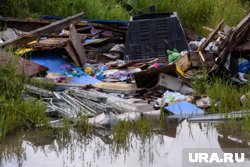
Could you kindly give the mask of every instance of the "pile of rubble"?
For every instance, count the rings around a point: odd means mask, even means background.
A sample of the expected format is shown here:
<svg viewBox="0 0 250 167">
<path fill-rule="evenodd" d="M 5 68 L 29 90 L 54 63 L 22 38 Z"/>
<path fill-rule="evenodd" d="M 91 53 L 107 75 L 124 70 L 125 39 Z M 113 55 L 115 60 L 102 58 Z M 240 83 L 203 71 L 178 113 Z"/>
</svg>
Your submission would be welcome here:
<svg viewBox="0 0 250 167">
<path fill-rule="evenodd" d="M 12 57 L 6 50 L 13 49 L 15 54 L 19 55 L 18 71 L 22 72 L 26 75 L 32 77 L 33 82 L 45 82 L 52 83 L 57 86 L 54 92 L 29 85 L 25 85 L 27 93 L 40 96 L 47 109 L 46 114 L 51 117 L 58 118 L 65 116 L 75 122 L 81 113 L 88 117 L 90 123 L 96 126 L 113 125 L 116 121 L 127 120 L 135 120 L 144 115 L 158 115 L 162 106 L 169 114 L 168 118 L 179 119 L 204 115 L 204 110 L 210 106 L 210 100 L 207 96 L 194 99 L 192 95 L 194 92 L 191 81 L 199 72 L 202 67 L 208 68 L 211 74 L 230 76 L 236 83 L 241 84 L 247 83 L 248 73 L 250 66 L 249 56 L 250 48 L 249 42 L 250 26 L 250 14 L 245 18 L 234 28 L 226 26 L 222 31 L 223 20 L 214 30 L 208 29 L 212 31 L 207 38 L 199 41 L 192 41 L 188 43 L 185 35 L 176 13 L 155 13 L 132 17 L 129 22 L 109 20 L 82 20 L 83 13 L 67 18 L 60 18 L 48 17 L 40 19 L 21 19 L 6 17 L 0 17 L 1 27 L 6 27 L 0 34 L 0 40 L 1 54 L 0 67 L 4 66 Z M 192 103 L 195 99 L 197 104 Z M 50 123 L 57 123 L 57 120 Z"/>
</svg>

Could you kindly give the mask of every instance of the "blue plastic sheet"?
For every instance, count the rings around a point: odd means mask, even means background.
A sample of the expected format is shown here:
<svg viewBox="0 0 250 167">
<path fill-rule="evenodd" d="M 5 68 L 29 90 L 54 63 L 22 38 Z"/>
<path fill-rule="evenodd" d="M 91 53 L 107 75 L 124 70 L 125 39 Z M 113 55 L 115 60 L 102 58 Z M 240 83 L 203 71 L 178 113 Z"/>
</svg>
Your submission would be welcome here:
<svg viewBox="0 0 250 167">
<path fill-rule="evenodd" d="M 204 110 L 201 109 L 197 107 L 197 106 L 190 103 L 186 101 L 183 101 L 181 102 L 164 107 L 166 109 L 172 113 L 174 113 L 172 114 L 174 115 L 169 117 L 176 118 L 186 118 L 199 116 L 204 115 Z"/>
<path fill-rule="evenodd" d="M 74 68 L 66 58 L 65 60 L 62 56 L 53 54 L 44 54 L 40 55 L 35 55 L 31 57 L 31 61 L 41 65 L 45 66 L 50 69 L 46 72 L 51 72 L 64 73 L 64 70 L 61 68 L 62 66 L 67 64 L 73 67 Z M 74 76 L 74 78 L 68 83 L 73 84 L 94 84 L 100 82 L 102 82 L 101 81 L 91 76 L 84 72 L 82 72 L 80 77 L 78 76 Z"/>
</svg>

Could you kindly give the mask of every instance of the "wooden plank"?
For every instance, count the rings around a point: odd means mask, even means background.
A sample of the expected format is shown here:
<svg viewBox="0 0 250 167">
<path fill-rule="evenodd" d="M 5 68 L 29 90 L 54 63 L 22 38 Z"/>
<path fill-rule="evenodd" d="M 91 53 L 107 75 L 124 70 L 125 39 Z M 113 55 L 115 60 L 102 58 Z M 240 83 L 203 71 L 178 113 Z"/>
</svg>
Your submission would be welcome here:
<svg viewBox="0 0 250 167">
<path fill-rule="evenodd" d="M 191 63 L 189 59 L 188 54 L 185 55 L 181 57 L 181 58 L 174 62 L 176 65 L 178 67 L 183 71 L 185 72 L 186 71 L 190 68 Z"/>
<path fill-rule="evenodd" d="M 13 23 L 22 23 L 39 24 L 50 24 L 56 22 L 57 20 L 50 19 L 46 19 L 28 18 L 22 18 L 4 17 L 0 17 L 0 22 Z M 80 26 L 93 26 L 98 27 L 102 29 L 106 29 L 125 34 L 127 29 L 127 26 L 113 26 L 103 23 L 97 23 L 86 21 L 82 21 L 78 23 L 75 25 Z"/>
<path fill-rule="evenodd" d="M 203 62 L 205 62 L 205 59 L 201 51 L 198 52 L 200 57 Z"/>
<path fill-rule="evenodd" d="M 204 50 L 213 39 L 216 35 L 220 29 L 221 29 L 224 22 L 224 20 L 222 20 L 219 24 L 209 35 L 206 40 L 198 49 L 198 51 L 202 51 L 200 52 L 204 51 Z"/>
<path fill-rule="evenodd" d="M 54 20 L 45 19 L 33 18 L 22 18 L 6 17 L 0 17 L 0 22 L 12 22 L 27 23 L 33 23 L 46 24 L 50 24 L 56 21 Z"/>
<path fill-rule="evenodd" d="M 80 22 L 80 20 L 83 15 L 83 13 L 80 13 L 71 17 L 66 18 L 62 20 L 60 20 L 45 26 L 30 32 L 28 34 L 24 36 L 20 36 L 16 39 L 10 40 L 2 44 L 0 44 L 0 47 L 17 47 L 25 45 L 30 42 L 38 38 L 36 37 L 39 36 L 41 34 L 48 33 L 57 32 L 63 29 L 68 27 L 72 24 L 76 24 L 76 23 Z"/>
<path fill-rule="evenodd" d="M 80 67 L 80 64 L 77 59 L 76 54 L 70 43 L 68 42 L 66 46 L 65 45 L 65 49 L 75 64 L 76 66 Z"/>
<path fill-rule="evenodd" d="M 56 48 L 63 47 L 67 44 L 68 40 L 67 38 L 47 38 L 49 39 L 42 40 L 38 42 L 34 43 L 33 42 L 26 45 L 29 47 L 31 47 L 36 50 L 45 50 L 52 49 Z"/>
<path fill-rule="evenodd" d="M 82 66 L 86 64 L 87 60 L 84 48 L 81 43 L 80 35 L 78 34 L 74 25 L 72 23 L 70 26 L 70 35 L 69 37 L 70 41 L 78 56 L 81 64 Z"/>
<path fill-rule="evenodd" d="M 224 47 L 222 51 L 219 55 L 220 61 L 218 62 L 218 66 L 216 66 L 216 70 L 218 73 L 219 68 L 224 62 L 228 54 L 232 52 L 237 45 L 244 39 L 246 34 L 250 28 L 249 26 L 250 24 L 250 12 L 237 26 L 233 32 L 232 35 L 229 36 L 230 40 L 229 40 L 227 45 Z"/>
</svg>

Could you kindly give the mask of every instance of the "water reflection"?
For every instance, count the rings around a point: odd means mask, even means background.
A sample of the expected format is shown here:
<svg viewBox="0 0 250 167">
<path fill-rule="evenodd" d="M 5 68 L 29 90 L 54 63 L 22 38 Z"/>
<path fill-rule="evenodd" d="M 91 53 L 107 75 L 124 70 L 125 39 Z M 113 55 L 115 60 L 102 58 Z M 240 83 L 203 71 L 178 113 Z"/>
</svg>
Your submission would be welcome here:
<svg viewBox="0 0 250 167">
<path fill-rule="evenodd" d="M 113 138 L 111 131 L 103 129 L 96 131 L 91 135 L 87 136 L 79 132 L 73 128 L 66 130 L 29 131 L 21 132 L 7 136 L 0 144 L 0 162 L 1 166 L 47 166 L 80 166 L 115 166 L 129 166 L 133 167 L 142 166 L 181 166 L 182 152 L 183 148 L 219 148 L 222 152 L 224 148 L 242 147 L 243 148 L 249 147 L 246 141 L 240 142 L 233 137 L 234 134 L 230 134 L 231 130 L 214 124 L 198 123 L 190 124 L 186 121 L 181 122 L 173 121 L 167 121 L 161 128 L 159 125 L 159 119 L 152 119 L 153 131 L 153 135 L 146 137 L 146 138 L 130 132 L 129 138 L 125 144 L 117 143 L 112 140 Z"/>
</svg>

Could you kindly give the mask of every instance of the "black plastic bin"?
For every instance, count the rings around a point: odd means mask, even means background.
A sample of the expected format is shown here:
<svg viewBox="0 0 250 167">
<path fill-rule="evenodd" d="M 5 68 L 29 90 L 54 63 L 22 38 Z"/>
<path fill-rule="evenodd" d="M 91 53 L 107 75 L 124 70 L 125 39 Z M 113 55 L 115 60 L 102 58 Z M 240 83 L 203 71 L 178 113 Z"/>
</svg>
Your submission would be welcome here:
<svg viewBox="0 0 250 167">
<path fill-rule="evenodd" d="M 154 13 L 152 14 L 142 15 L 133 17 L 133 20 L 129 22 L 128 31 L 126 37 L 125 50 L 125 54 L 124 58 L 126 62 L 137 60 L 149 60 L 155 58 L 167 58 L 167 50 L 177 49 L 179 51 L 189 50 L 186 38 L 181 25 L 177 16 L 176 13 Z"/>
</svg>

